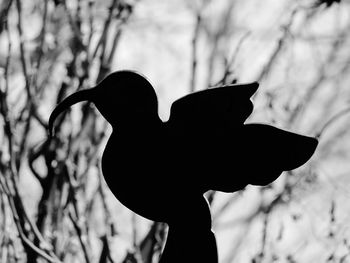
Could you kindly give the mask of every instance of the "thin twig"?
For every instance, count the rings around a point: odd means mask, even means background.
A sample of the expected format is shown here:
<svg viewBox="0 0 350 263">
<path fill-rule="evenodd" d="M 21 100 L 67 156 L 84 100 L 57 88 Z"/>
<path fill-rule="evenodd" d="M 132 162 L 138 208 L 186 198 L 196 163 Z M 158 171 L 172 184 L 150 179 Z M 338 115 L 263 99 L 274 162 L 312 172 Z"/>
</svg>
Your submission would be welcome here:
<svg viewBox="0 0 350 263">
<path fill-rule="evenodd" d="M 13 1 L 14 0 L 4 0 L 0 5 L 0 35 L 6 26 L 8 18 L 8 14 Z"/>
<path fill-rule="evenodd" d="M 271 71 L 271 69 L 275 62 L 278 58 L 286 43 L 289 38 L 290 34 L 290 29 L 292 26 L 297 13 L 298 10 L 299 12 L 299 7 L 297 7 L 293 9 L 287 22 L 284 26 L 282 26 L 283 33 L 279 39 L 275 48 L 264 67 L 263 66 L 262 70 L 255 79 L 259 82 Z"/>
<path fill-rule="evenodd" d="M 21 0 L 16 0 L 17 11 L 18 15 L 18 20 L 17 27 L 19 34 L 19 43 L 20 53 L 20 57 L 22 68 L 23 73 L 25 81 L 25 87 L 27 94 L 28 98 L 28 102 L 32 100 L 32 96 L 30 88 L 30 83 L 28 73 L 24 43 L 24 37 L 22 25 L 22 7 Z"/>
<path fill-rule="evenodd" d="M 315 137 L 319 139 L 322 135 L 328 128 L 342 117 L 347 114 L 350 113 L 350 107 L 349 107 L 347 108 L 346 108 L 336 114 L 330 119 L 326 122 L 320 130 L 315 136 Z"/>
<path fill-rule="evenodd" d="M 57 257 L 53 257 L 48 254 L 43 250 L 32 243 L 23 232 L 22 226 L 19 214 L 17 212 L 16 204 L 11 193 L 7 184 L 5 180 L 5 183 L 0 175 L 0 184 L 3 191 L 5 192 L 8 199 L 10 209 L 17 228 L 17 230 L 20 236 L 21 241 L 25 248 L 28 248 L 37 254 L 50 262 L 60 262 Z"/>
<path fill-rule="evenodd" d="M 191 45 L 192 50 L 191 55 L 191 74 L 190 85 L 189 89 L 191 93 L 195 91 L 196 85 L 197 65 L 198 64 L 197 49 L 199 35 L 201 23 L 201 14 L 198 12 L 196 16 L 196 20 Z"/>
<path fill-rule="evenodd" d="M 117 0 L 113 0 L 111 4 L 108 9 L 109 9 L 109 13 L 104 23 L 103 30 L 99 40 L 89 60 L 92 61 L 96 56 L 99 49 L 103 43 L 104 42 L 106 41 L 107 33 L 109 29 L 109 26 L 112 20 L 112 17 L 114 9 L 116 6 L 118 2 Z"/>
<path fill-rule="evenodd" d="M 68 214 L 71 221 L 72 222 L 78 237 L 80 244 L 82 248 L 86 263 L 90 263 L 90 259 L 89 252 L 87 251 L 91 251 L 87 248 L 87 245 L 86 245 L 82 235 L 83 235 L 82 230 L 78 224 L 77 221 L 80 221 L 76 218 L 73 218 L 73 216 L 71 211 L 70 209 Z"/>
</svg>

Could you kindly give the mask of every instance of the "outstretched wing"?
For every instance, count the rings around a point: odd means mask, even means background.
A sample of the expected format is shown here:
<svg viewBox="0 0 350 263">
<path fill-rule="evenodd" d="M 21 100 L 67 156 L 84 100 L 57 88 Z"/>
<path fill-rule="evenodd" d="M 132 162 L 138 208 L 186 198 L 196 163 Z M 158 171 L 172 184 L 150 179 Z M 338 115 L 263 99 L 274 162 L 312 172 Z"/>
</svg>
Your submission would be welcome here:
<svg viewBox="0 0 350 263">
<path fill-rule="evenodd" d="M 241 172 L 247 175 L 250 184 L 257 185 L 266 185 L 272 182 L 284 171 L 289 171 L 298 168 L 307 162 L 315 152 L 318 142 L 316 138 L 306 136 L 281 129 L 268 125 L 254 123 L 245 125 L 242 132 L 244 135 L 242 141 L 247 142 L 241 146 L 242 151 L 248 150 L 246 158 L 241 163 L 245 163 Z"/>
<path fill-rule="evenodd" d="M 194 132 L 199 131 L 204 132 L 210 132 L 219 129 L 223 129 L 237 125 L 242 125 L 252 112 L 253 108 L 253 105 L 249 98 L 256 92 L 259 85 L 256 81 L 255 83 L 240 85 L 228 85 L 196 92 L 183 97 L 173 103 L 171 107 L 170 116 L 168 123 L 179 132 Z"/>
<path fill-rule="evenodd" d="M 315 138 L 301 135 L 284 130 L 269 125 L 252 123 L 243 125 L 240 128 L 232 130 L 232 135 L 226 137 L 207 142 L 203 145 L 199 143 L 197 153 L 199 156 L 201 168 L 201 180 L 205 181 L 205 189 L 217 190 L 227 192 L 233 192 L 244 188 L 247 184 L 258 185 L 266 185 L 271 183 L 279 177 L 283 171 L 287 171 L 295 169 L 301 166 L 311 158 L 317 146 L 318 142 Z"/>
</svg>

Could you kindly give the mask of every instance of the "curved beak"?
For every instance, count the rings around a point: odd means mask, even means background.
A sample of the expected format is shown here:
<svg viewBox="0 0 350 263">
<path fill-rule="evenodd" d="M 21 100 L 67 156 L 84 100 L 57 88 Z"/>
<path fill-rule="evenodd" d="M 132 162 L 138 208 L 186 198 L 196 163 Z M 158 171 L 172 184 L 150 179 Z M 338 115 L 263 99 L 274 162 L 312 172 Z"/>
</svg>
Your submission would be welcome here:
<svg viewBox="0 0 350 263">
<path fill-rule="evenodd" d="M 91 89 L 83 90 L 77 92 L 71 95 L 66 98 L 60 103 L 57 105 L 51 114 L 49 118 L 49 126 L 48 128 L 49 138 L 52 138 L 54 134 L 54 123 L 57 117 L 71 106 L 79 102 L 84 101 L 93 101 L 93 97 L 94 92 L 92 87 Z"/>
</svg>

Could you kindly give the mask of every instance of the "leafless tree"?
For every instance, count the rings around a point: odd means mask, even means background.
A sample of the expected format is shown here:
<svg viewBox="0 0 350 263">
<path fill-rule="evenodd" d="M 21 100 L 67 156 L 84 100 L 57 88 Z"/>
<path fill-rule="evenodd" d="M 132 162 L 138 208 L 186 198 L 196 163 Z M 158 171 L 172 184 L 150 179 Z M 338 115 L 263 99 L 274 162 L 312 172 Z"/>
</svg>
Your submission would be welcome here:
<svg viewBox="0 0 350 263">
<path fill-rule="evenodd" d="M 129 212 L 127 218 L 122 214 L 126 212 L 109 191 L 104 181 L 99 167 L 101 154 L 110 130 L 108 125 L 90 104 L 76 106 L 57 121 L 55 138 L 49 141 L 46 133 L 48 116 L 55 105 L 74 91 L 90 87 L 105 77 L 119 61 L 118 50 L 123 43 L 125 32 L 134 32 L 139 40 L 166 27 L 176 28 L 176 21 L 163 24 L 149 14 L 150 22 L 140 25 L 137 10 L 152 9 L 155 14 L 159 3 L 149 0 L 109 0 L 41 1 L 3 0 L 0 4 L 0 147 L 0 262 L 157 262 L 166 236 L 166 224 L 144 221 Z M 349 87 L 350 57 L 349 46 L 350 36 L 349 1 L 273 1 L 245 0 L 238 1 L 222 0 L 218 1 L 201 0 L 197 1 L 168 1 L 169 13 L 158 14 L 167 17 L 174 6 L 183 6 L 183 16 L 190 21 L 183 32 L 187 55 L 185 63 L 174 59 L 167 62 L 179 68 L 185 65 L 189 74 L 180 78 L 188 92 L 224 84 L 257 80 L 262 84 L 254 100 L 256 109 L 250 120 L 269 122 L 281 127 L 317 136 L 321 141 L 315 158 L 304 168 L 286 173 L 274 184 L 262 188 L 252 187 L 231 195 L 209 192 L 207 196 L 213 208 L 214 228 L 217 233 L 220 251 L 220 262 L 348 262 L 350 250 L 347 218 L 350 210 L 345 201 L 348 197 L 349 153 L 350 91 Z M 314 230 L 306 237 L 299 233 L 291 238 L 289 233 L 297 222 L 320 226 L 326 233 Z M 312 245 L 329 244 L 316 260 L 307 253 Z M 254 23 L 254 19 L 264 21 L 264 12 L 273 17 L 265 23 Z M 170 53 L 183 45 L 173 42 Z M 138 52 L 151 52 L 141 43 Z M 241 209 L 243 204 L 254 203 L 250 209 Z M 296 247 L 290 240 L 298 240 L 302 245 Z M 285 244 L 293 244 L 288 250 L 280 248 Z M 175 91 L 170 82 L 167 94 Z M 319 209 L 313 198 L 322 204 Z"/>
</svg>

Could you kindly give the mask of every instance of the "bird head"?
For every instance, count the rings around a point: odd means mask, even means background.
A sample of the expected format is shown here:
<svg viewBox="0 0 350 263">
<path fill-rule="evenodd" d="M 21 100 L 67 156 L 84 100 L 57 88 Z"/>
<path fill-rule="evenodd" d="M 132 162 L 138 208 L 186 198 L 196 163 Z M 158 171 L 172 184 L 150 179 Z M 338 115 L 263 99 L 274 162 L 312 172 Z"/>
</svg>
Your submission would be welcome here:
<svg viewBox="0 0 350 263">
<path fill-rule="evenodd" d="M 53 135 L 54 122 L 57 117 L 71 106 L 79 102 L 84 101 L 93 102 L 99 111 L 104 117 L 113 127 L 117 125 L 128 125 L 142 121 L 145 123 L 158 117 L 158 104 L 156 94 L 152 86 L 146 78 L 135 72 L 131 71 L 118 71 L 109 75 L 93 88 L 79 91 L 69 96 L 56 106 L 49 119 L 49 134 Z"/>
</svg>

